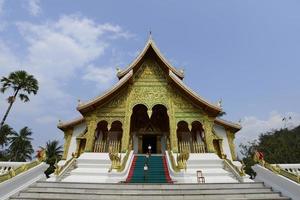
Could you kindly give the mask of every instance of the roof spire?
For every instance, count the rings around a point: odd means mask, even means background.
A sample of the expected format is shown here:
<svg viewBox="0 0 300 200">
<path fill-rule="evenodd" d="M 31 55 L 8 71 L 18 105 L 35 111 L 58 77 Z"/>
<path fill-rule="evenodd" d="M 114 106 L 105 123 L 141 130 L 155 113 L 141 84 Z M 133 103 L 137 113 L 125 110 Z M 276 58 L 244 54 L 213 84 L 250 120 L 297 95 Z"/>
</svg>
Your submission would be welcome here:
<svg viewBox="0 0 300 200">
<path fill-rule="evenodd" d="M 152 40 L 152 32 L 150 27 L 149 34 L 149 40 Z"/>
</svg>

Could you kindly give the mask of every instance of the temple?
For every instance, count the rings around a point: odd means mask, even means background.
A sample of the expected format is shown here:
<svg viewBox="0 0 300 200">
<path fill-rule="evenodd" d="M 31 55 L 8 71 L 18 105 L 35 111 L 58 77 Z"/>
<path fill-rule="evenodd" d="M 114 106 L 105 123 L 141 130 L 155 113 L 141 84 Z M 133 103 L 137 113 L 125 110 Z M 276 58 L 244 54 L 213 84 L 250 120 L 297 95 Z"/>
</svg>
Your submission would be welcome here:
<svg viewBox="0 0 300 200">
<path fill-rule="evenodd" d="M 151 199 L 164 199 L 168 200 L 183 199 L 277 199 L 285 200 L 298 199 L 300 195 L 299 164 L 284 164 L 276 165 L 267 163 L 258 156 L 255 162 L 259 163 L 252 167 L 257 174 L 254 182 L 244 171 L 244 165 L 237 160 L 234 144 L 235 135 L 242 127 L 238 124 L 227 121 L 220 118 L 223 112 L 220 102 L 214 104 L 209 102 L 186 86 L 183 81 L 184 73 L 172 66 L 160 52 L 150 36 L 144 48 L 134 61 L 126 69 L 117 71 L 118 83 L 102 95 L 87 102 L 79 102 L 77 109 L 82 116 L 69 122 L 59 122 L 58 127 L 64 134 L 64 150 L 62 159 L 55 166 L 55 172 L 46 179 L 44 173 L 48 167 L 45 161 L 47 152 L 40 151 L 36 160 L 31 162 L 0 162 L 0 200 L 35 199 L 122 199 L 126 200 Z"/>
<path fill-rule="evenodd" d="M 63 160 L 68 160 L 73 157 L 80 157 L 86 153 L 96 153 L 125 154 L 132 150 L 133 156 L 147 153 L 150 145 L 152 155 L 174 155 L 193 154 L 197 159 L 197 155 L 213 154 L 220 159 L 236 160 L 236 155 L 234 143 L 235 134 L 241 129 L 241 125 L 218 118 L 223 111 L 220 103 L 211 103 L 193 91 L 183 82 L 184 76 L 183 70 L 179 70 L 170 64 L 157 47 L 151 35 L 144 48 L 131 64 L 123 70 L 118 69 L 117 74 L 119 81 L 109 90 L 103 94 L 87 102 L 80 102 L 77 108 L 82 117 L 68 122 L 60 122 L 58 126 L 64 133 L 65 142 Z"/>
</svg>

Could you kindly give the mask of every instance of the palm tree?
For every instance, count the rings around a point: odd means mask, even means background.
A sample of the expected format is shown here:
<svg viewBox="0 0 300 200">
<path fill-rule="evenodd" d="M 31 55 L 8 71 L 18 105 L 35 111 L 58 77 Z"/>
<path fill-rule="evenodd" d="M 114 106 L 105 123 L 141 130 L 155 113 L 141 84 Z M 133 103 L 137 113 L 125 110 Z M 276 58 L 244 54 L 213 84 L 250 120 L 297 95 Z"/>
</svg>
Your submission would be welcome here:
<svg viewBox="0 0 300 200">
<path fill-rule="evenodd" d="M 49 178 L 49 175 L 53 173 L 55 170 L 55 164 L 61 159 L 63 151 L 61 145 L 59 145 L 59 141 L 57 140 L 52 140 L 54 141 L 49 141 L 46 143 L 46 147 L 40 147 L 40 148 L 45 150 L 46 154 L 46 163 L 50 165 L 49 166 L 46 170 L 45 173 L 48 178 Z"/>
<path fill-rule="evenodd" d="M 22 102 L 27 102 L 31 99 L 29 99 L 28 94 L 34 93 L 33 94 L 35 95 L 39 89 L 38 85 L 38 81 L 35 79 L 33 75 L 29 75 L 26 71 L 20 70 L 21 71 L 17 71 L 10 73 L 8 77 L 3 77 L 0 81 L 2 84 L 0 90 L 3 94 L 7 89 L 12 89 L 14 94 L 7 99 L 9 104 L 8 108 L 0 124 L 0 129 L 4 124 L 4 123 L 10 111 L 13 104 L 18 96 Z"/>
<path fill-rule="evenodd" d="M 55 163 L 61 159 L 63 151 L 61 145 L 59 145 L 59 141 L 58 140 L 54 140 L 52 141 L 48 141 L 46 144 L 45 150 L 46 154 L 46 163 L 51 164 L 49 165 L 54 165 Z"/>
<path fill-rule="evenodd" d="M 7 145 L 9 140 L 9 136 L 13 134 L 14 131 L 9 125 L 5 124 L 0 128 L 0 147 L 2 148 Z"/>
<path fill-rule="evenodd" d="M 32 134 L 31 130 L 27 127 L 23 127 L 19 132 L 19 134 L 15 132 L 13 132 L 11 138 L 10 136 L 10 141 L 9 150 L 11 161 L 22 161 L 31 160 L 31 156 L 34 151 L 31 142 L 32 138 L 30 137 Z"/>
</svg>

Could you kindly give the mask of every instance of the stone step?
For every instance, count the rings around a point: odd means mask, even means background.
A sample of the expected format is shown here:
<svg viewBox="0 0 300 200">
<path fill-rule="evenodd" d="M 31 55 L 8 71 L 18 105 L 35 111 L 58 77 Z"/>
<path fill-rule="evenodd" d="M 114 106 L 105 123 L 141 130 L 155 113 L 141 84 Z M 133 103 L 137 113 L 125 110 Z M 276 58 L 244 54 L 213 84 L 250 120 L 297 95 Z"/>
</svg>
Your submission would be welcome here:
<svg viewBox="0 0 300 200">
<path fill-rule="evenodd" d="M 228 189 L 204 189 L 200 190 L 196 189 L 174 189 L 176 190 L 169 189 L 165 190 L 159 189 L 149 189 L 145 190 L 141 189 L 129 189 L 131 190 L 125 189 L 98 189 L 66 188 L 53 188 L 35 187 L 31 187 L 26 190 L 26 192 L 47 193 L 69 193 L 78 194 L 82 193 L 89 194 L 103 194 L 110 195 L 114 194 L 117 195 L 125 195 L 123 194 L 130 195 L 149 195 L 153 194 L 154 195 L 185 195 L 208 194 L 249 194 L 258 193 L 263 194 L 261 193 L 267 194 L 272 192 L 271 188 L 259 188 L 243 189 L 239 189 L 239 190 L 227 188 Z"/>
<path fill-rule="evenodd" d="M 224 166 L 224 164 L 222 163 L 215 164 L 211 164 L 203 163 L 205 164 L 200 163 L 202 164 L 187 164 L 189 169 L 209 168 L 223 168 Z"/>
<path fill-rule="evenodd" d="M 204 176 L 209 175 L 227 175 L 231 174 L 231 173 L 221 168 L 201 168 L 197 170 L 201 170 Z M 190 169 L 190 168 L 186 170 L 185 172 L 186 174 L 193 173 L 191 174 L 196 174 L 196 170 Z"/>
<path fill-rule="evenodd" d="M 88 175 L 76 175 L 70 174 L 72 175 L 68 176 L 61 181 L 64 182 L 70 182 L 77 183 L 75 182 L 90 183 L 104 183 L 106 181 L 107 177 L 105 174 L 105 176 L 101 175 L 94 175 L 96 174 Z"/>
<path fill-rule="evenodd" d="M 95 200 L 101 199 L 101 200 L 105 199 L 109 200 L 114 199 L 126 199 L 137 200 L 135 199 L 151 200 L 155 199 L 162 200 L 168 199 L 173 200 L 182 199 L 186 200 L 187 199 L 223 199 L 221 200 L 228 199 L 280 199 L 280 194 L 273 192 L 268 193 L 234 194 L 197 194 L 193 195 L 185 194 L 184 195 L 152 194 L 147 195 L 143 194 L 121 194 L 123 195 L 115 194 L 108 195 L 106 194 L 93 194 L 79 193 L 81 194 L 66 193 L 54 192 L 56 193 L 36 192 L 21 192 L 18 197 L 14 197 L 14 199 L 32 198 L 45 199 L 70 199 L 75 200 L 88 199 Z"/>
<path fill-rule="evenodd" d="M 107 163 L 93 164 L 81 163 L 83 164 L 77 164 L 77 167 L 84 168 L 110 168 L 111 164 L 112 163 Z"/>
<path fill-rule="evenodd" d="M 234 200 L 290 200 L 290 198 L 282 197 L 276 197 L 269 199 L 271 198 L 265 197 L 267 198 L 234 198 Z M 40 198 L 36 198 L 24 197 L 16 197 L 14 198 L 10 198 L 10 200 L 40 200 Z M 185 197 L 176 197 L 169 200 L 193 200 L 197 199 L 202 200 L 199 198 L 197 198 L 193 197 L 189 199 L 188 199 Z M 117 199 L 122 200 L 139 200 L 141 199 L 137 197 L 133 198 L 128 198 L 126 197 L 122 198 L 120 197 Z M 149 197 L 143 198 L 146 200 L 153 200 L 153 198 Z M 50 198 L 44 198 L 44 200 L 54 200 L 56 199 Z M 216 199 L 211 198 L 211 200 L 220 200 L 220 198 L 214 198 Z M 109 198 L 101 198 L 104 200 L 112 200 Z M 60 198 L 60 200 L 70 200 L 68 199 L 64 199 Z M 164 199 L 168 200 L 169 198 L 164 197 L 163 199 Z M 229 198 L 228 198 L 228 200 L 233 200 Z M 205 198 L 203 198 L 203 200 L 205 200 Z M 83 200 L 85 200 L 84 198 Z M 224 200 L 226 200 L 225 198 Z"/>
<path fill-rule="evenodd" d="M 47 182 L 41 181 L 43 182 L 38 182 L 32 186 L 41 187 L 45 187 L 68 188 L 87 188 L 96 189 L 94 188 L 101 189 L 111 189 L 115 188 L 122 189 L 145 189 L 143 190 L 150 189 L 223 189 L 230 188 L 234 189 L 247 188 L 263 188 L 265 187 L 262 182 L 244 183 L 216 183 L 194 184 L 141 184 L 117 184 L 91 183 L 59 182 Z"/>
<path fill-rule="evenodd" d="M 77 168 L 73 170 L 69 173 L 76 175 L 101 175 L 106 176 L 109 170 L 109 168 Z"/>
<path fill-rule="evenodd" d="M 205 199 L 212 200 L 223 199 L 221 200 L 234 199 L 246 200 L 253 199 L 276 199 L 287 200 L 290 198 L 282 197 L 279 192 L 275 192 L 269 187 L 265 187 L 263 183 L 259 182 L 247 183 L 224 183 L 186 184 L 124 184 L 84 183 L 56 182 L 46 182 L 40 181 L 32 185 L 11 198 L 12 200 L 29 199 L 42 199 L 53 200 L 57 199 L 64 200 L 79 200 L 92 199 L 90 200 L 98 199 L 109 200 L 113 199 L 126 200 L 151 200 L 155 199 L 162 200 L 190 200 L 195 199 L 203 200 Z"/>
</svg>

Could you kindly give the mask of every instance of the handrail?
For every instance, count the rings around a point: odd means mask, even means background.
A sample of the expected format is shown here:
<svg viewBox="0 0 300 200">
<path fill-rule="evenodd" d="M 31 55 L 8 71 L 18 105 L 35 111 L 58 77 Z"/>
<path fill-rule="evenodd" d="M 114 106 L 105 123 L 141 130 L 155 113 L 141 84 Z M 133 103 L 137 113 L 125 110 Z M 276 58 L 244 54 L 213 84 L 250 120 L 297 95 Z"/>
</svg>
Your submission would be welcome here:
<svg viewBox="0 0 300 200">
<path fill-rule="evenodd" d="M 56 168 L 54 173 L 56 176 L 58 178 L 64 175 L 67 170 L 75 163 L 76 159 L 77 158 L 73 157 L 71 158 L 67 161 L 66 162 L 63 166 L 60 166 L 56 165 Z"/>
<path fill-rule="evenodd" d="M 123 159 L 122 163 L 120 167 L 117 171 L 120 172 L 122 172 L 125 168 L 127 162 L 131 151 L 129 150 L 127 150 L 126 154 Z"/>
<path fill-rule="evenodd" d="M 279 164 L 270 164 L 264 160 L 264 156 L 263 156 L 262 152 L 255 152 L 253 160 L 260 165 L 265 168 L 275 173 L 283 176 L 291 180 L 297 182 L 295 183 L 300 183 L 300 174 L 295 174 L 288 171 L 281 167 L 280 166 Z"/>
<path fill-rule="evenodd" d="M 241 169 L 241 170 L 230 161 L 232 160 L 227 159 L 223 159 L 224 163 L 224 167 L 230 170 L 239 181 L 239 182 L 243 182 L 244 181 L 243 176 L 245 176 L 246 175 L 244 170 L 243 169 L 243 165 Z"/>
<path fill-rule="evenodd" d="M 180 172 L 180 170 L 176 164 L 175 159 L 171 151 L 169 150 L 167 151 L 171 162 L 172 167 L 175 172 Z"/>
<path fill-rule="evenodd" d="M 11 168 L 7 173 L 0 175 L 0 183 L 5 181 L 16 176 L 21 173 L 26 171 L 36 166 L 41 163 L 40 161 L 36 160 L 34 161 L 33 161 L 29 163 L 23 164 L 14 169 L 15 168 Z"/>
<path fill-rule="evenodd" d="M 175 159 L 171 151 L 169 149 L 168 152 L 171 162 L 172 167 L 175 172 L 180 172 L 181 169 L 185 169 L 186 171 L 187 167 L 187 161 L 189 158 L 189 152 L 186 151 L 178 153 L 177 156 L 177 165 Z"/>
<path fill-rule="evenodd" d="M 259 164 L 264 167 L 275 173 L 283 176 L 291 180 L 297 182 L 295 183 L 300 183 L 300 176 L 299 174 L 297 175 L 286 170 L 281 167 L 277 164 L 273 164 L 273 165 L 266 162 L 265 161 L 263 166 L 260 162 Z"/>
</svg>

